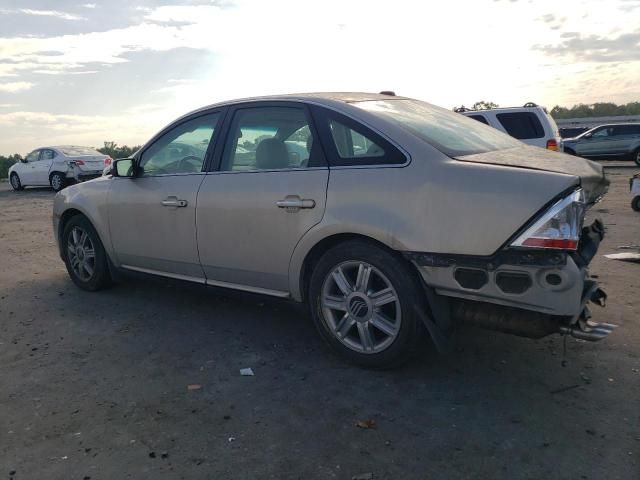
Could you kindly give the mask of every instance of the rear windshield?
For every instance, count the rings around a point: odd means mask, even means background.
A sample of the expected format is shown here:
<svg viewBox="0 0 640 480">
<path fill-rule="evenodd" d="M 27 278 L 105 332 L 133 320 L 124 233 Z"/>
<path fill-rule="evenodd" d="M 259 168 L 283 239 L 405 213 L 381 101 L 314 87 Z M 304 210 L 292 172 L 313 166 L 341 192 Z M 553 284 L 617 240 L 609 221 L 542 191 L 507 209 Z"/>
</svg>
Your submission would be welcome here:
<svg viewBox="0 0 640 480">
<path fill-rule="evenodd" d="M 417 100 L 398 100 L 366 101 L 354 103 L 355 106 L 379 115 L 397 123 L 402 127 L 429 143 L 448 156 L 454 157 L 507 149 L 522 146 L 522 143 L 498 130 L 467 117 Z"/>
<path fill-rule="evenodd" d="M 499 113 L 496 116 L 507 132 L 513 137 L 519 139 L 532 139 L 545 137 L 544 129 L 537 116 L 531 112 L 510 112 L 508 113 Z"/>
<path fill-rule="evenodd" d="M 64 147 L 60 148 L 64 155 L 69 156 L 73 156 L 90 155 L 99 156 L 103 154 L 94 149 L 88 147 L 76 146 L 71 146 L 69 147 Z"/>
</svg>

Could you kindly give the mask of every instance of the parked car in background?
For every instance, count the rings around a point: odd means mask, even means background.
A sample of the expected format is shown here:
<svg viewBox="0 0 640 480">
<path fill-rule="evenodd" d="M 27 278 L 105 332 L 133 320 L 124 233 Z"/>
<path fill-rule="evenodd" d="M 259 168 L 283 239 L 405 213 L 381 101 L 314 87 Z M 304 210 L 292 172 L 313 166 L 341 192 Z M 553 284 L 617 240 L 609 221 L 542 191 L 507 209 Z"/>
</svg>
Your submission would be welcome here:
<svg viewBox="0 0 640 480">
<path fill-rule="evenodd" d="M 462 107 L 454 111 L 502 131 L 527 144 L 555 151 L 559 150 L 561 139 L 558 128 L 554 120 L 545 108 L 532 103 L 528 103 L 521 107 L 496 108 L 477 110 L 469 109 Z"/>
<path fill-rule="evenodd" d="M 111 156 L 105 155 L 90 147 L 76 146 L 41 147 L 31 152 L 21 161 L 9 168 L 9 180 L 14 190 L 20 190 L 26 186 L 51 186 L 55 191 L 59 191 L 69 184 L 88 180 L 101 176 L 104 168 L 112 162 Z"/>
<path fill-rule="evenodd" d="M 573 138 L 589 130 L 589 127 L 559 127 L 559 133 L 562 139 L 569 138 Z"/>
<path fill-rule="evenodd" d="M 563 148 L 565 153 L 593 159 L 626 159 L 633 160 L 636 164 L 640 166 L 640 123 L 621 123 L 617 124 L 603 125 L 591 129 L 572 139 L 565 139 L 563 142 Z"/>
<path fill-rule="evenodd" d="M 384 94 L 348 93 L 317 93 L 266 97 L 214 104 L 181 117 L 150 140 L 131 158 L 114 160 L 111 175 L 66 188 L 55 196 L 53 210 L 54 234 L 71 280 L 80 288 L 91 291 L 102 289 L 121 272 L 131 271 L 306 302 L 320 335 L 347 359 L 367 367 L 385 367 L 401 362 L 416 348 L 425 327 L 438 348 L 446 348 L 456 320 L 534 338 L 554 333 L 570 334 L 589 341 L 606 337 L 613 326 L 589 323 L 587 303 L 605 298 L 587 269 L 605 232 L 599 221 L 583 227 L 584 212 L 606 192 L 608 183 L 600 165 L 586 160 L 525 145 L 502 132 L 452 112 L 416 100 Z M 200 153 L 181 147 L 206 145 Z"/>
</svg>

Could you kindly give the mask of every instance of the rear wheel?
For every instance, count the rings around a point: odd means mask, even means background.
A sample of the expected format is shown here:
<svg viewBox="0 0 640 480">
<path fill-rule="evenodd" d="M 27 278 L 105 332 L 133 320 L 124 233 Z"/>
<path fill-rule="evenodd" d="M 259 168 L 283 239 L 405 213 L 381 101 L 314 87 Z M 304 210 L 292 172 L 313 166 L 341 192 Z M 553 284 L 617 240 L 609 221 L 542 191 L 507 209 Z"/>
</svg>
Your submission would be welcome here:
<svg viewBox="0 0 640 480">
<path fill-rule="evenodd" d="M 50 184 L 54 191 L 58 192 L 59 191 L 63 189 L 66 185 L 66 177 L 62 174 L 58 172 L 54 172 L 50 177 Z"/>
<path fill-rule="evenodd" d="M 106 253 L 97 233 L 87 218 L 81 215 L 77 215 L 70 219 L 65 226 L 62 239 L 63 256 L 67 270 L 73 282 L 82 289 L 90 291 L 96 291 L 108 286 L 111 282 L 107 261 Z"/>
<path fill-rule="evenodd" d="M 383 248 L 363 241 L 350 241 L 333 248 L 324 254 L 314 267 L 309 288 L 309 300 L 314 322 L 321 335 L 341 356 L 358 365 L 373 368 L 386 368 L 398 365 L 407 360 L 415 349 L 421 337 L 421 325 L 416 308 L 421 308 L 423 300 L 419 282 L 405 264 Z"/>
<path fill-rule="evenodd" d="M 631 204 L 632 209 L 637 212 L 640 212 L 640 195 L 638 196 L 636 196 L 632 199 Z"/>
<path fill-rule="evenodd" d="M 640 148 L 639 148 L 635 150 L 632 155 L 632 159 L 636 164 L 636 165 L 640 166 Z"/>
<path fill-rule="evenodd" d="M 23 190 L 24 188 L 17 174 L 16 173 L 12 173 L 10 177 L 10 181 L 12 188 L 16 191 Z"/>
</svg>

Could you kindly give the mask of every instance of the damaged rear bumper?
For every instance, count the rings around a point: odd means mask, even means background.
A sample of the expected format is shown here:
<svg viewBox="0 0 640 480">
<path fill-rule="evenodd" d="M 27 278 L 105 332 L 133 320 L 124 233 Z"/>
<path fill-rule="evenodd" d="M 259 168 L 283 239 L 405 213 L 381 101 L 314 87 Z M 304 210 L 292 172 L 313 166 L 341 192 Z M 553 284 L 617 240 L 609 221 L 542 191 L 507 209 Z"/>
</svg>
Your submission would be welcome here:
<svg viewBox="0 0 640 480">
<path fill-rule="evenodd" d="M 595 255 L 604 235 L 604 227 L 598 219 L 593 224 L 583 229 L 578 250 L 574 253 L 560 251 L 506 250 L 490 257 L 411 253 L 406 255 L 417 267 L 428 289 L 449 304 L 450 321 L 468 323 L 491 329 L 533 338 L 538 338 L 555 333 L 570 334 L 577 338 L 594 341 L 606 337 L 616 326 L 609 324 L 596 324 L 590 321 L 590 312 L 587 304 L 592 301 L 603 307 L 607 297 L 590 275 L 587 266 Z M 433 318 L 437 325 L 439 319 Z"/>
</svg>

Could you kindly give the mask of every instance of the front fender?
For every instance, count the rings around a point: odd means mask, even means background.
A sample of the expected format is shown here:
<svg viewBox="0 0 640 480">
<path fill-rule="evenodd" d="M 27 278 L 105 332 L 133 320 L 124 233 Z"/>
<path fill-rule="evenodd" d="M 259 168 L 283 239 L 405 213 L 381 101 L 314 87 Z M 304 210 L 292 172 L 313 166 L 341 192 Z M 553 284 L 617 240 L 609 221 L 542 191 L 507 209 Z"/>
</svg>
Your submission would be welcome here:
<svg viewBox="0 0 640 480">
<path fill-rule="evenodd" d="M 70 186 L 62 190 L 55 195 L 53 205 L 53 222 L 55 239 L 61 249 L 60 243 L 63 225 L 62 220 L 72 211 L 79 212 L 88 218 L 98 234 L 109 258 L 113 261 L 114 254 L 109 233 L 108 216 L 108 196 L 111 186 L 111 179 L 104 177 L 92 181 Z"/>
</svg>

